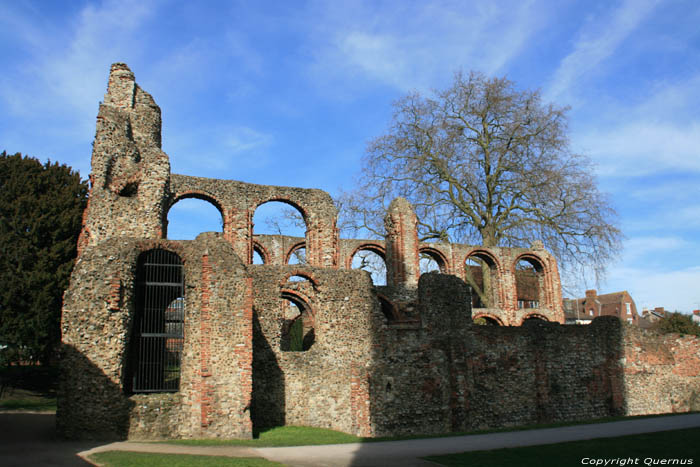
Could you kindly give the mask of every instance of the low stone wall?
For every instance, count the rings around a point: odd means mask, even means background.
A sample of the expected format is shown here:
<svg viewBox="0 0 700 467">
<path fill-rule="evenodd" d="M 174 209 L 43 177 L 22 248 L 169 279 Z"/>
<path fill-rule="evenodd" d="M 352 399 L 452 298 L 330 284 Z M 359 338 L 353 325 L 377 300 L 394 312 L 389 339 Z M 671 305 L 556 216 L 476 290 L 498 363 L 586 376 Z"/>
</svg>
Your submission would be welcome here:
<svg viewBox="0 0 700 467">
<path fill-rule="evenodd" d="M 370 371 L 371 392 L 370 399 L 374 436 L 439 433 L 617 416 L 697 410 L 700 391 L 700 338 L 674 335 L 659 335 L 621 322 L 615 317 L 599 317 L 589 326 L 564 326 L 554 323 L 532 322 L 520 327 L 477 326 L 471 324 L 468 310 L 461 305 L 464 285 L 450 276 L 432 274 L 422 276 L 419 291 L 421 326 L 390 326 L 378 334 L 378 341 L 393 344 L 383 346 Z"/>
</svg>

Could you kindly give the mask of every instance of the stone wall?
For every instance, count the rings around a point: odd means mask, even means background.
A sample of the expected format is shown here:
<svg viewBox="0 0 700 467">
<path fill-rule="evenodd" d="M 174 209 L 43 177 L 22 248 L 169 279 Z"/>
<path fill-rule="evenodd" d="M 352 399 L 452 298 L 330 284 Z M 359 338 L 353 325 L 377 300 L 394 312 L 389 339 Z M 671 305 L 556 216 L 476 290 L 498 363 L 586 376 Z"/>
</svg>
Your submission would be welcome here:
<svg viewBox="0 0 700 467">
<path fill-rule="evenodd" d="M 108 92 L 99 111 L 92 163 L 91 192 L 80 241 L 80 253 L 64 298 L 62 321 L 62 368 L 56 421 L 61 434 L 75 438 L 247 438 L 257 429 L 286 423 L 331 428 L 363 436 L 438 433 L 620 415 L 696 410 L 700 408 L 700 338 L 661 335 L 622 324 L 617 318 L 603 317 L 584 327 L 565 326 L 557 261 L 536 241 L 531 248 L 487 248 L 480 246 L 418 242 L 413 210 L 406 200 L 396 199 L 386 216 L 386 240 L 339 240 L 335 208 L 329 195 L 320 190 L 267 186 L 170 174 L 168 158 L 160 149 L 160 111 L 152 98 L 135 84 L 132 72 L 123 64 L 114 64 L 110 74 Z M 184 273 L 184 334 L 178 387 L 171 392 L 133 393 L 130 382 L 135 316 L 142 311 L 136 296 L 140 254 L 157 248 L 179 255 Z M 192 197 L 210 200 L 223 215 L 223 233 L 203 233 L 192 241 L 167 241 L 166 212 L 177 200 Z M 253 235 L 252 217 L 258 205 L 273 200 L 286 202 L 299 210 L 307 225 L 305 238 Z M 465 260 L 478 257 L 493 283 L 491 308 L 471 310 L 472 297 L 466 283 Z M 374 287 L 367 272 L 350 269 L 353 253 L 368 248 L 387 259 L 387 286 Z M 534 266 L 532 281 L 537 284 L 539 308 L 519 308 L 515 266 L 522 259 Z M 419 274 L 419 254 L 435 258 L 443 273 Z M 291 250 L 305 246 L 308 265 L 284 265 Z M 471 317 L 488 316 L 507 326 L 476 326 Z M 251 265 L 256 248 L 269 260 L 266 265 Z M 534 314 L 543 320 L 526 320 Z"/>
<path fill-rule="evenodd" d="M 571 326 L 535 321 L 519 327 L 472 326 L 469 308 L 459 304 L 467 292 L 465 284 L 454 277 L 432 273 L 421 276 L 419 291 L 420 326 L 388 325 L 376 337 L 382 350 L 376 357 L 369 372 L 371 409 L 374 435 L 441 433 L 616 416 L 689 411 L 700 408 L 700 339 L 692 336 L 659 335 L 622 322 L 614 317 L 597 317 L 590 326 Z"/>
<path fill-rule="evenodd" d="M 252 293 L 245 267 L 235 255 L 227 242 L 213 234 L 203 234 L 194 241 L 178 242 L 159 240 L 113 239 L 85 249 L 77 262 L 64 302 L 62 321 L 63 356 L 57 415 L 59 430 L 68 437 L 111 438 L 214 437 L 248 437 L 253 434 L 249 411 L 252 388 Z M 157 248 L 177 253 L 184 263 L 185 297 L 185 334 L 179 391 L 174 393 L 131 395 L 126 389 L 134 313 L 135 273 L 139 253 Z"/>
</svg>

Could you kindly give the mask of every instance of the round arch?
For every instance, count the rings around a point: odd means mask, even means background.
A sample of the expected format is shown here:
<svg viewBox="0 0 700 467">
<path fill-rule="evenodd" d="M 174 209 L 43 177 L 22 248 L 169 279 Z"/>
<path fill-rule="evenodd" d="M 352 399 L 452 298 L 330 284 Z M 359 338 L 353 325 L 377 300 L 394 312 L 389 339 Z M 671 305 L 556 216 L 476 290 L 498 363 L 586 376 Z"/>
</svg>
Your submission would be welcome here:
<svg viewBox="0 0 700 467">
<path fill-rule="evenodd" d="M 355 248 L 351 253 L 346 259 L 346 269 L 352 269 L 352 261 L 354 256 L 360 251 L 370 251 L 379 255 L 386 263 L 386 252 L 385 248 L 381 245 L 377 243 L 363 243 Z"/>
<path fill-rule="evenodd" d="M 478 313 L 472 317 L 472 322 L 480 318 L 484 319 L 487 325 L 505 326 L 502 320 L 498 317 L 488 313 Z"/>
<path fill-rule="evenodd" d="M 197 199 L 208 203 L 215 207 L 219 213 L 221 217 L 222 232 L 225 232 L 228 220 L 226 216 L 226 211 L 223 207 L 223 204 L 214 196 L 206 192 L 198 190 L 189 190 L 185 192 L 179 193 L 171 198 L 168 203 L 167 208 L 164 213 L 162 221 L 162 238 L 167 239 L 168 234 L 169 216 L 170 212 L 175 205 L 179 202 L 186 199 Z"/>
<path fill-rule="evenodd" d="M 295 270 L 285 274 L 284 277 L 280 283 L 282 287 L 288 283 L 290 278 L 297 276 L 302 277 L 308 280 L 316 290 L 318 287 L 319 281 L 310 273 L 306 270 Z M 293 293 L 298 294 L 298 291 Z"/>
<path fill-rule="evenodd" d="M 280 350 L 285 351 L 307 351 L 315 344 L 315 314 L 309 299 L 300 293 L 286 289 L 282 289 L 280 293 L 280 303 L 283 308 L 283 320 L 280 335 Z M 294 311 L 298 312 L 295 317 Z M 294 306 L 297 310 L 292 310 Z M 284 309 L 285 306 L 290 309 Z"/>
<path fill-rule="evenodd" d="M 465 256 L 462 262 L 462 268 L 463 278 L 471 288 L 472 286 L 467 276 L 470 272 L 468 262 L 475 258 L 484 262 L 486 266 L 481 266 L 482 284 L 486 282 L 487 276 L 490 281 L 490 292 L 484 294 L 488 300 L 492 302 L 490 305 L 481 303 L 481 298 L 478 294 L 473 296 L 472 308 L 479 308 L 487 307 L 494 308 L 502 308 L 505 301 L 503 289 L 501 285 L 503 273 L 502 265 L 494 254 L 483 248 L 472 248 Z M 489 267 L 486 272 L 483 267 Z M 478 282 L 476 277 L 473 279 Z M 488 276 L 484 275 L 488 273 Z"/>
<path fill-rule="evenodd" d="M 308 227 L 309 217 L 306 210 L 298 203 L 287 198 L 282 197 L 278 196 L 274 196 L 269 198 L 264 198 L 255 202 L 249 209 L 251 213 L 251 220 L 254 215 L 255 211 L 261 206 L 267 203 L 275 202 L 279 202 L 290 206 L 295 209 L 301 214 L 305 224 L 307 231 Z"/>
<path fill-rule="evenodd" d="M 531 320 L 538 320 L 546 322 L 550 321 L 547 317 L 542 314 L 538 313 L 529 313 L 523 317 L 520 324 L 523 325 L 526 321 Z"/>
<path fill-rule="evenodd" d="M 451 268 L 450 267 L 449 260 L 443 252 L 436 248 L 430 247 L 420 247 L 419 250 L 419 255 L 423 254 L 428 256 L 435 261 L 438 265 L 440 272 L 444 274 L 448 272 Z"/>
<path fill-rule="evenodd" d="M 270 260 L 270 254 L 263 244 L 259 242 L 254 240 L 253 243 L 253 252 L 257 252 L 260 256 L 263 262 L 263 264 L 269 264 Z M 252 263 L 252 257 L 251 259 L 251 265 Z"/>
<path fill-rule="evenodd" d="M 513 305 L 515 309 L 534 308 L 539 308 L 546 307 L 547 297 L 549 296 L 548 275 L 544 260 L 538 255 L 532 252 L 525 252 L 516 256 L 510 267 L 510 272 L 513 276 L 516 294 Z M 529 264 L 534 269 L 534 277 L 530 274 L 525 274 L 526 270 L 521 270 L 519 275 L 518 265 L 523 262 Z M 532 288 L 536 288 L 533 294 Z"/>
<path fill-rule="evenodd" d="M 284 259 L 284 264 L 290 264 L 289 262 L 292 257 L 293 254 L 298 250 L 303 248 L 306 249 L 306 243 L 305 241 L 301 241 L 296 243 L 289 248 L 285 254 Z M 306 254 L 308 254 L 308 250 L 307 248 Z"/>
</svg>

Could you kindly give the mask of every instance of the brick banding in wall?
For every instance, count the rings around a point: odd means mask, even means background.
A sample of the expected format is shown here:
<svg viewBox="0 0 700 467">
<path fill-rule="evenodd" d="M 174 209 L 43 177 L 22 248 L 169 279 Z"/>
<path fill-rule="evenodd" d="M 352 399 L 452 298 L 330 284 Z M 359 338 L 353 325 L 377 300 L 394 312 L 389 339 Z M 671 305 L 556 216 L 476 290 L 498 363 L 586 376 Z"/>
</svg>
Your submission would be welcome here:
<svg viewBox="0 0 700 467">
<path fill-rule="evenodd" d="M 530 249 L 418 242 L 414 208 L 400 197 L 390 204 L 385 220 L 387 234 L 384 240 L 339 239 L 336 209 L 330 196 L 321 190 L 261 185 L 172 174 L 168 157 L 160 148 L 161 115 L 155 100 L 138 86 L 126 64 L 114 64 L 111 70 L 107 94 L 100 107 L 92 159 L 91 193 L 80 239 L 80 254 L 63 300 L 61 380 L 58 393 L 57 430 L 69 438 L 139 439 L 188 438 L 251 438 L 255 429 L 282 424 L 329 428 L 364 436 L 385 436 L 431 434 L 613 416 L 700 410 L 700 338 L 660 334 L 624 324 L 614 317 L 598 317 L 588 326 L 564 326 L 560 280 L 556 259 L 537 242 Z M 132 394 L 128 382 L 139 253 L 155 248 L 176 252 L 182 260 L 185 286 L 184 329 L 177 391 Z M 215 203 L 224 217 L 223 233 L 205 232 L 192 241 L 163 240 L 167 211 L 177 199 L 205 196 Z M 308 226 L 305 238 L 253 235 L 252 217 L 258 205 L 275 199 L 299 207 Z M 470 291 L 463 277 L 465 260 L 476 254 L 492 263 L 496 308 L 474 310 L 474 317 L 490 316 L 503 326 L 473 326 Z M 282 350 L 285 297 L 294 297 L 312 309 L 314 344 L 306 351 Z M 515 265 L 521 257 L 539 263 L 540 308 L 519 310 Z M 366 246 L 385 254 L 388 285 L 376 287 L 364 271 L 352 270 L 352 254 Z M 429 251 L 444 260 L 446 273 L 419 273 L 419 251 Z M 308 265 L 283 265 L 291 245 L 305 244 Z M 263 251 L 269 263 L 252 266 L 253 248 Z M 548 320 L 519 324 L 534 313 Z M 310 281 L 288 282 L 292 275 L 307 277 Z"/>
</svg>

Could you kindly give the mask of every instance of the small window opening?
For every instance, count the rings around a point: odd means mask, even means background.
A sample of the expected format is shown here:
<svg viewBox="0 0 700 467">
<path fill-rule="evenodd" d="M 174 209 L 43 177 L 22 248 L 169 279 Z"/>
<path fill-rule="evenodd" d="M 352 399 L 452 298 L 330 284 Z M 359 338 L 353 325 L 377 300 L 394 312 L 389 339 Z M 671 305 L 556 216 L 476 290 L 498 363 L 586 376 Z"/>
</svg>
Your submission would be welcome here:
<svg viewBox="0 0 700 467">
<path fill-rule="evenodd" d="M 313 345 L 315 341 L 315 333 L 313 325 L 313 318 L 306 304 L 301 300 L 296 297 L 283 297 L 284 317 L 281 336 L 281 351 L 299 352 L 308 351 Z"/>
<path fill-rule="evenodd" d="M 288 264 L 306 264 L 306 248 L 302 246 L 294 249 L 290 254 L 288 260 Z"/>
<path fill-rule="evenodd" d="M 377 286 L 382 286 L 386 285 L 386 278 L 387 270 L 385 261 L 382 255 L 375 251 L 367 249 L 360 249 L 352 256 L 351 267 L 353 269 L 361 269 L 370 273 L 372 283 Z"/>
</svg>

